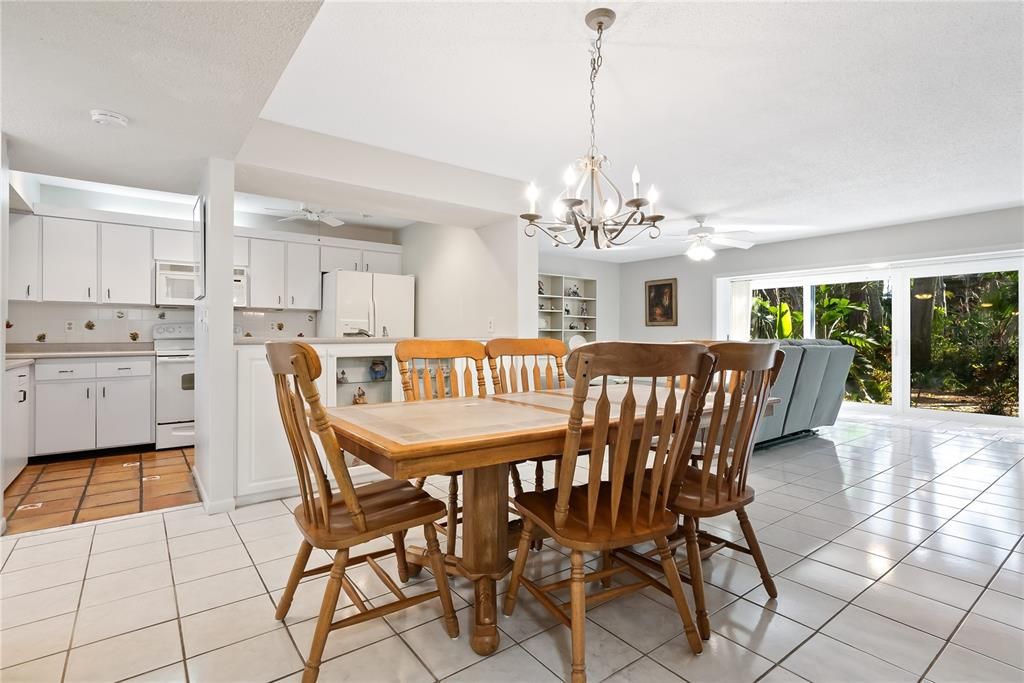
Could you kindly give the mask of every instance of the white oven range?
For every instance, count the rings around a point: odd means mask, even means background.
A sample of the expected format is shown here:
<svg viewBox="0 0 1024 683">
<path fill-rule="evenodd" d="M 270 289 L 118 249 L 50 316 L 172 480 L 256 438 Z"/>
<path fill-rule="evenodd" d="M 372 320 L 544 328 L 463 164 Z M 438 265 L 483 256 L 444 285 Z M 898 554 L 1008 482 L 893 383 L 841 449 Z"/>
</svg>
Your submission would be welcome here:
<svg viewBox="0 0 1024 683">
<path fill-rule="evenodd" d="M 195 439 L 194 413 L 195 362 L 194 357 L 194 325 L 190 323 L 161 323 L 154 326 L 153 334 L 156 359 L 156 449 L 191 447 Z"/>
</svg>

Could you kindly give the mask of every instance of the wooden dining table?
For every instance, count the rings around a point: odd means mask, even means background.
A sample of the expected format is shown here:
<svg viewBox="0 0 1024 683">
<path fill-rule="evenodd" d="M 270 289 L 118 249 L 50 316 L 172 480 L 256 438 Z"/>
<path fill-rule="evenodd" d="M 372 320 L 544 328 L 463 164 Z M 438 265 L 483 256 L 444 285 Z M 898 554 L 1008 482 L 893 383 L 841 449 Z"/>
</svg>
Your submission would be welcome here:
<svg viewBox="0 0 1024 683">
<path fill-rule="evenodd" d="M 456 572 L 474 582 L 475 615 L 469 644 L 477 654 L 489 655 L 499 647 L 496 583 L 510 571 L 508 480 L 509 463 L 562 452 L 574 389 L 566 389 L 412 402 L 399 402 L 327 408 L 328 418 L 342 449 L 396 480 L 463 471 L 463 555 L 455 560 Z M 585 448 L 591 439 L 592 416 L 601 388 L 592 386 L 585 410 L 582 443 Z M 612 428 L 618 424 L 618 407 L 627 390 L 626 385 L 608 385 Z M 416 552 L 409 552 L 409 562 L 422 565 L 424 559 Z M 641 397 L 649 388 L 637 387 L 634 394 Z"/>
</svg>

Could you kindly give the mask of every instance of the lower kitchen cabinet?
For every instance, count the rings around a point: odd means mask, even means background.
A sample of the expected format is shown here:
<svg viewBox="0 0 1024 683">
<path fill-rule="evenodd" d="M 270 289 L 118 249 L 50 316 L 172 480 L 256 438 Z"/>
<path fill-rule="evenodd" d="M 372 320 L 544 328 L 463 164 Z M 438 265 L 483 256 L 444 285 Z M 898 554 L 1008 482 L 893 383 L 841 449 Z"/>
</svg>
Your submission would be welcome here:
<svg viewBox="0 0 1024 683">
<path fill-rule="evenodd" d="M 40 455 L 153 443 L 155 424 L 152 358 L 106 358 L 99 362 L 85 361 L 79 359 L 38 361 L 36 365 L 35 455 Z"/>
<path fill-rule="evenodd" d="M 26 465 L 28 457 L 33 453 L 32 440 L 32 410 L 33 406 L 32 371 L 30 365 L 6 371 L 3 388 L 4 398 L 2 440 L 2 452 L 0 456 L 0 490 L 5 489 L 17 476 Z"/>
<path fill-rule="evenodd" d="M 150 377 L 141 378 L 109 379 L 98 383 L 98 392 L 96 406 L 96 448 L 106 448 L 152 442 L 154 425 L 152 414 L 152 397 L 153 389 Z"/>
</svg>

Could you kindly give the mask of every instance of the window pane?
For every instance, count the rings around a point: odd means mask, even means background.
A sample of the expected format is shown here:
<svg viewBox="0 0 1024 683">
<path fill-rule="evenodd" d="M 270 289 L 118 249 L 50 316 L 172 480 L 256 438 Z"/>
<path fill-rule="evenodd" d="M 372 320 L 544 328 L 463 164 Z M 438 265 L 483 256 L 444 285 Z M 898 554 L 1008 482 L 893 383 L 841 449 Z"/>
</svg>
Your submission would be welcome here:
<svg viewBox="0 0 1024 683">
<path fill-rule="evenodd" d="M 911 405 L 930 409 L 1012 416 L 1019 416 L 1018 375 L 1019 342 L 1018 333 L 1018 271 L 912 278 L 910 307 Z"/>
<path fill-rule="evenodd" d="M 793 287 L 762 289 L 753 289 L 751 295 L 752 304 L 751 311 L 751 339 L 803 339 L 803 286 Z"/>
<path fill-rule="evenodd" d="M 887 281 L 873 281 L 820 285 L 814 286 L 815 308 L 815 337 L 819 339 L 833 339 L 854 347 L 855 355 L 846 382 L 846 400 L 871 403 L 892 404 L 892 344 L 891 340 L 892 308 L 891 290 Z"/>
</svg>

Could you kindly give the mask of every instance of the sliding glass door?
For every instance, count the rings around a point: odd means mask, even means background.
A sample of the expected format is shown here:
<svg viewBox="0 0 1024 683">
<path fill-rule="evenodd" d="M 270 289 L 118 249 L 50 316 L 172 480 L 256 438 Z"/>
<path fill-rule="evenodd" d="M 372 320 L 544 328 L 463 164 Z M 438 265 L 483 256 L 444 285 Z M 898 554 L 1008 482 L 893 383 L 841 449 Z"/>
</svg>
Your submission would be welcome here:
<svg viewBox="0 0 1024 683">
<path fill-rule="evenodd" d="M 910 279 L 908 300 L 909 402 L 910 407 L 930 410 L 1007 416 L 1019 416 L 1019 270 L 999 270 L 995 271 L 949 274 L 918 274 Z"/>
<path fill-rule="evenodd" d="M 846 401 L 890 407 L 896 411 L 929 415 L 965 413 L 978 416 L 1019 417 L 1021 396 L 1019 342 L 1020 335 L 1021 259 L 1016 257 L 903 267 L 882 266 L 871 270 L 808 273 L 749 280 L 750 339 L 833 339 L 854 347 L 855 355 L 846 383 Z"/>
</svg>

